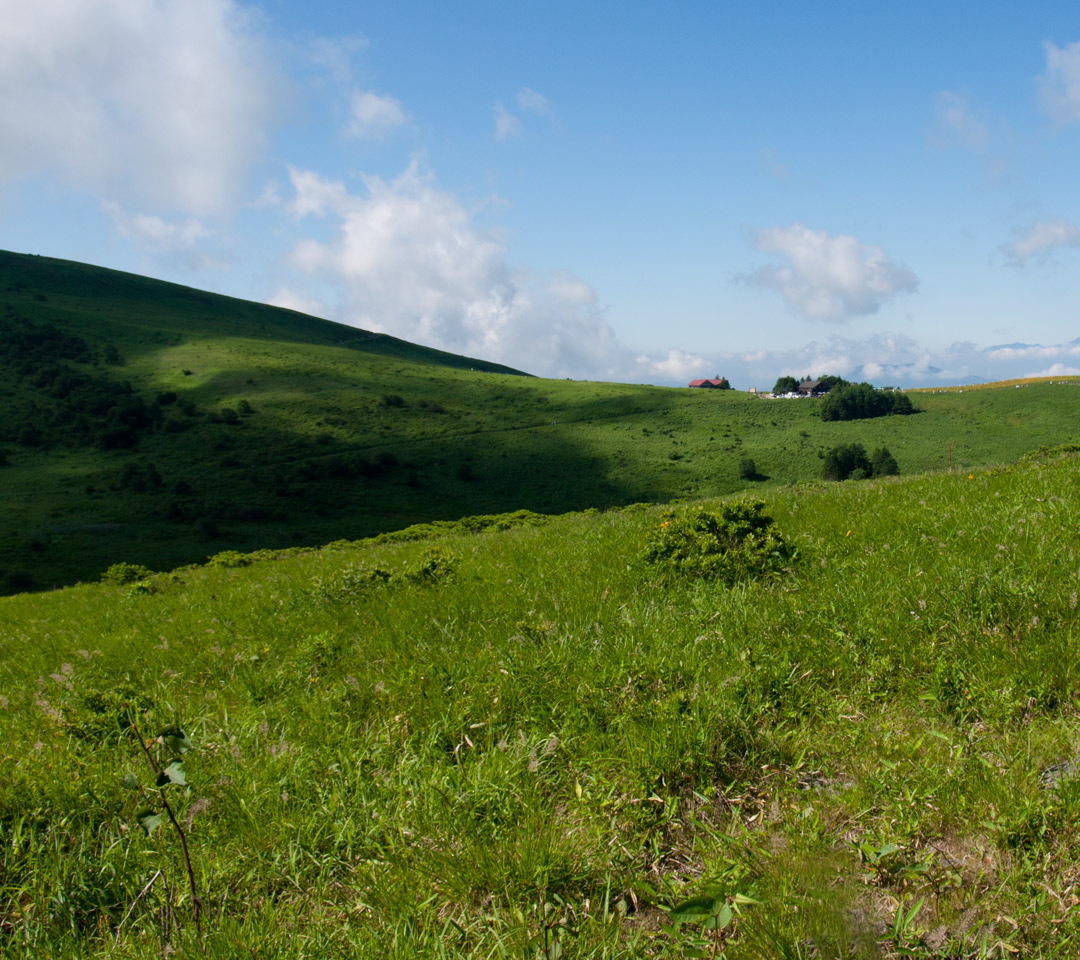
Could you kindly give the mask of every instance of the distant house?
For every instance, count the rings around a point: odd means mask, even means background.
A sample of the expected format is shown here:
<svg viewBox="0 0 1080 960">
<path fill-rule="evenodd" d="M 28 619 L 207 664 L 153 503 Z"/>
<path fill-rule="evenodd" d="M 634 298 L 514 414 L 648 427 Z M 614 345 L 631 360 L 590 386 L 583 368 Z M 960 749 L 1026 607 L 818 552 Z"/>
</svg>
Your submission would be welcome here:
<svg viewBox="0 0 1080 960">
<path fill-rule="evenodd" d="M 807 380 L 799 383 L 797 387 L 797 393 L 801 396 L 816 397 L 828 392 L 828 387 L 823 387 L 820 380 Z"/>
<path fill-rule="evenodd" d="M 690 382 L 688 386 L 692 388 L 723 389 L 730 389 L 730 385 L 726 378 L 720 377 L 708 379 L 696 379 Z"/>
</svg>

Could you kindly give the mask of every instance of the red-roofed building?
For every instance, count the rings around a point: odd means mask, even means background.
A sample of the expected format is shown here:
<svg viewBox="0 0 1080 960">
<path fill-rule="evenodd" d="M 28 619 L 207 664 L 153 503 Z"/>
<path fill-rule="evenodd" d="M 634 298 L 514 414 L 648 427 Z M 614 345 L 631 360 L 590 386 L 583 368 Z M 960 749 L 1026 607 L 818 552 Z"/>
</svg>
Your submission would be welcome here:
<svg viewBox="0 0 1080 960">
<path fill-rule="evenodd" d="M 722 377 L 707 379 L 695 379 L 689 383 L 689 387 L 694 388 L 725 389 L 730 389 L 730 385 L 727 379 Z"/>
</svg>

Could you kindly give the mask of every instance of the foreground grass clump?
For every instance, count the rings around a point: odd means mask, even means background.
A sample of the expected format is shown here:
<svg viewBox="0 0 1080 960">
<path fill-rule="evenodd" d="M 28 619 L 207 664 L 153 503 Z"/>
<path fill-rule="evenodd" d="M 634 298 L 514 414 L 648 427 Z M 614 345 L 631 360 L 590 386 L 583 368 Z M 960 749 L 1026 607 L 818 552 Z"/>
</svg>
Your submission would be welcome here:
<svg viewBox="0 0 1080 960">
<path fill-rule="evenodd" d="M 1080 937 L 1075 888 L 1080 871 L 1080 687 L 1076 454 L 1040 454 L 1012 468 L 776 490 L 762 509 L 798 556 L 780 575 L 719 585 L 694 576 L 660 577 L 638 558 L 665 519 L 655 508 L 587 514 L 477 533 L 439 531 L 439 541 L 343 544 L 269 561 L 215 563 L 152 577 L 148 591 L 110 582 L 0 602 L 0 956 L 232 958 L 239 951 L 262 957 L 687 957 L 698 951 L 731 957 L 1074 957 Z M 170 779 L 166 795 L 189 847 L 200 925 L 175 830 L 139 828 L 148 804 L 124 785 L 149 773 L 124 718 L 134 709 L 143 735 L 179 728 L 194 747 L 182 755 L 185 785 Z M 700 508 L 721 517 L 732 505 L 715 501 Z"/>
<path fill-rule="evenodd" d="M 791 558 L 792 552 L 775 526 L 773 519 L 764 513 L 765 504 L 761 500 L 741 499 L 722 504 L 715 510 L 696 508 L 664 511 L 644 550 L 643 559 L 669 577 L 685 576 L 731 584 L 779 573 Z"/>
</svg>

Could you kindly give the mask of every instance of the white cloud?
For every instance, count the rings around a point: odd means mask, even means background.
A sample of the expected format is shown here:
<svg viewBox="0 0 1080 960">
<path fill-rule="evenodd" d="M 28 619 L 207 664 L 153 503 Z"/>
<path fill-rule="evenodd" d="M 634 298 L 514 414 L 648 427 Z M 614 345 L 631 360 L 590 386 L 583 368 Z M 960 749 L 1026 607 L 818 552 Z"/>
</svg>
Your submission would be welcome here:
<svg viewBox="0 0 1080 960">
<path fill-rule="evenodd" d="M 276 80 L 248 18 L 232 0 L 36 0 L 32 3 L 5 3 L 0 56 L 0 182 L 43 174 L 104 197 L 160 212 L 178 211 L 201 216 L 231 209 L 240 202 L 250 165 L 261 151 L 277 97 Z"/>
<path fill-rule="evenodd" d="M 550 102 L 541 94 L 529 88 L 522 88 L 517 95 L 517 106 L 523 111 L 539 116 L 549 116 L 551 112 Z"/>
<path fill-rule="evenodd" d="M 1035 372 L 1030 372 L 1023 375 L 1025 377 L 1033 377 L 1080 376 L 1080 368 L 1067 366 L 1061 363 L 1057 363 L 1043 370 Z"/>
<path fill-rule="evenodd" d="M 399 101 L 390 96 L 381 96 L 370 91 L 357 90 L 352 94 L 351 117 L 346 129 L 349 135 L 360 138 L 380 137 L 392 129 L 405 123 L 407 119 L 405 111 Z"/>
<path fill-rule="evenodd" d="M 520 134 L 522 126 L 520 120 L 515 116 L 507 111 L 502 102 L 498 100 L 493 108 L 493 115 L 495 123 L 495 138 L 501 141 Z"/>
<path fill-rule="evenodd" d="M 959 94 L 949 91 L 941 91 L 934 96 L 937 115 L 937 124 L 932 138 L 937 145 L 943 147 L 960 147 L 978 152 L 984 150 L 989 142 L 989 134 L 985 122 L 975 114 L 966 95 Z"/>
<path fill-rule="evenodd" d="M 289 208 L 323 214 L 336 220 L 336 232 L 328 242 L 305 237 L 294 245 L 289 262 L 304 273 L 328 278 L 342 289 L 342 303 L 334 319 L 455 352 L 503 363 L 549 376 L 622 376 L 635 365 L 618 344 L 589 285 L 565 270 L 543 274 L 508 267 L 501 239 L 478 228 L 462 204 L 414 161 L 400 176 L 389 182 L 373 176 L 362 177 L 363 192 L 351 193 L 340 182 L 324 180 L 310 171 L 290 171 L 296 198 Z"/>
<path fill-rule="evenodd" d="M 1045 261 L 1049 259 L 1056 250 L 1080 247 L 1080 231 L 1073 222 L 1060 218 L 1036 222 L 1029 226 L 1016 241 L 1002 248 L 1012 265 L 1021 267 L 1032 257 Z"/>
<path fill-rule="evenodd" d="M 1080 340 L 1051 346 L 1016 344 L 1003 347 L 983 347 L 971 342 L 955 342 L 944 348 L 930 348 L 905 335 L 884 333 L 858 339 L 836 336 L 799 346 L 714 357 L 710 365 L 725 374 L 737 390 L 752 386 L 767 390 L 780 375 L 815 376 L 834 374 L 853 381 L 865 380 L 880 386 L 916 387 L 988 382 L 1022 377 L 1079 375 Z"/>
<path fill-rule="evenodd" d="M 369 42 L 363 35 L 353 34 L 332 38 L 322 37 L 314 39 L 310 45 L 310 58 L 314 63 L 327 69 L 334 80 L 339 83 L 348 83 L 351 78 L 351 59 L 354 53 L 367 47 Z"/>
<path fill-rule="evenodd" d="M 286 286 L 282 286 L 269 298 L 265 302 L 270 305 L 279 307 L 318 317 L 326 317 L 326 308 L 318 299 L 302 296 Z"/>
<path fill-rule="evenodd" d="M 884 301 L 899 293 L 916 291 L 918 280 L 907 267 L 894 263 L 881 247 L 862 243 L 855 236 L 844 235 L 830 236 L 826 231 L 815 231 L 797 223 L 790 226 L 759 230 L 753 235 L 756 249 L 778 255 L 788 261 L 787 265 L 761 268 L 750 276 L 752 281 L 780 292 L 794 312 L 809 317 L 833 320 L 876 312 Z"/>
<path fill-rule="evenodd" d="M 329 211 L 339 209 L 348 198 L 348 191 L 343 182 L 324 179 L 316 173 L 289 166 L 288 170 L 291 184 L 295 193 L 295 198 L 285 206 L 296 219 L 308 216 L 323 216 Z"/>
<path fill-rule="evenodd" d="M 197 219 L 188 219 L 182 222 L 169 222 L 155 215 L 143 214 L 129 214 L 117 204 L 109 201 L 102 203 L 103 209 L 113 221 L 119 234 L 132 242 L 135 248 L 143 252 L 165 257 L 191 269 L 219 268 L 225 266 L 223 262 L 212 257 L 201 248 L 201 242 L 214 236 L 214 232 Z"/>
<path fill-rule="evenodd" d="M 1065 356 L 1080 356 L 1080 345 L 1072 344 L 1061 344 L 1051 346 L 1020 344 L 1016 345 L 1001 346 L 988 348 L 987 355 L 990 359 L 997 361 L 1005 361 L 1039 359 L 1048 359 Z"/>
<path fill-rule="evenodd" d="M 1046 57 L 1046 71 L 1040 78 L 1040 98 L 1044 109 L 1059 123 L 1080 122 L 1080 41 L 1060 47 L 1050 42 L 1046 42 L 1044 46 Z"/>
<path fill-rule="evenodd" d="M 641 355 L 636 358 L 637 372 L 638 376 L 655 377 L 667 382 L 677 382 L 697 378 L 709 369 L 709 362 L 700 356 L 689 354 L 677 349 L 672 349 L 665 355 L 657 356 Z"/>
</svg>

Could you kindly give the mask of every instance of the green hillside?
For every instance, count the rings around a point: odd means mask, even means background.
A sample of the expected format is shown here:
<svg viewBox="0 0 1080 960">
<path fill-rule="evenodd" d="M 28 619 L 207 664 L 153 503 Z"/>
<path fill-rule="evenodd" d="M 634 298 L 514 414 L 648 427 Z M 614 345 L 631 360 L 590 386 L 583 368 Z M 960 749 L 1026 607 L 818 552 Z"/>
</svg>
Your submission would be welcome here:
<svg viewBox="0 0 1080 960">
<path fill-rule="evenodd" d="M 503 368 L 287 311 L 77 263 L 0 253 L 0 470 L 0 588 L 9 592 L 95 579 L 113 562 L 128 560 L 162 571 L 228 549 L 283 548 L 372 535 L 426 521 L 522 509 L 546 513 L 726 494 L 747 487 L 738 463 L 750 457 L 758 470 L 757 488 L 816 479 L 824 450 L 842 442 L 889 447 L 904 474 L 944 468 L 962 468 L 1011 461 L 1031 448 L 1073 441 L 1080 435 L 1080 394 L 1061 382 L 1004 389 L 917 395 L 920 415 L 844 423 L 822 423 L 812 401 L 767 401 L 739 393 L 536 379 Z"/>
<path fill-rule="evenodd" d="M 135 958 L 516 957 L 944 958 L 1073 957 L 1080 946 L 1077 898 L 1080 780 L 1078 537 L 1080 459 L 1073 453 L 1031 457 L 1009 468 L 765 490 L 778 563 L 747 564 L 731 586 L 648 561 L 699 509 L 638 508 L 555 518 L 502 517 L 498 529 L 413 543 L 344 543 L 267 562 L 224 554 L 208 565 L 125 584 L 98 584 L 0 599 L 0 955 L 7 957 Z M 181 829 L 191 858 L 190 882 L 179 842 Z"/>
</svg>

